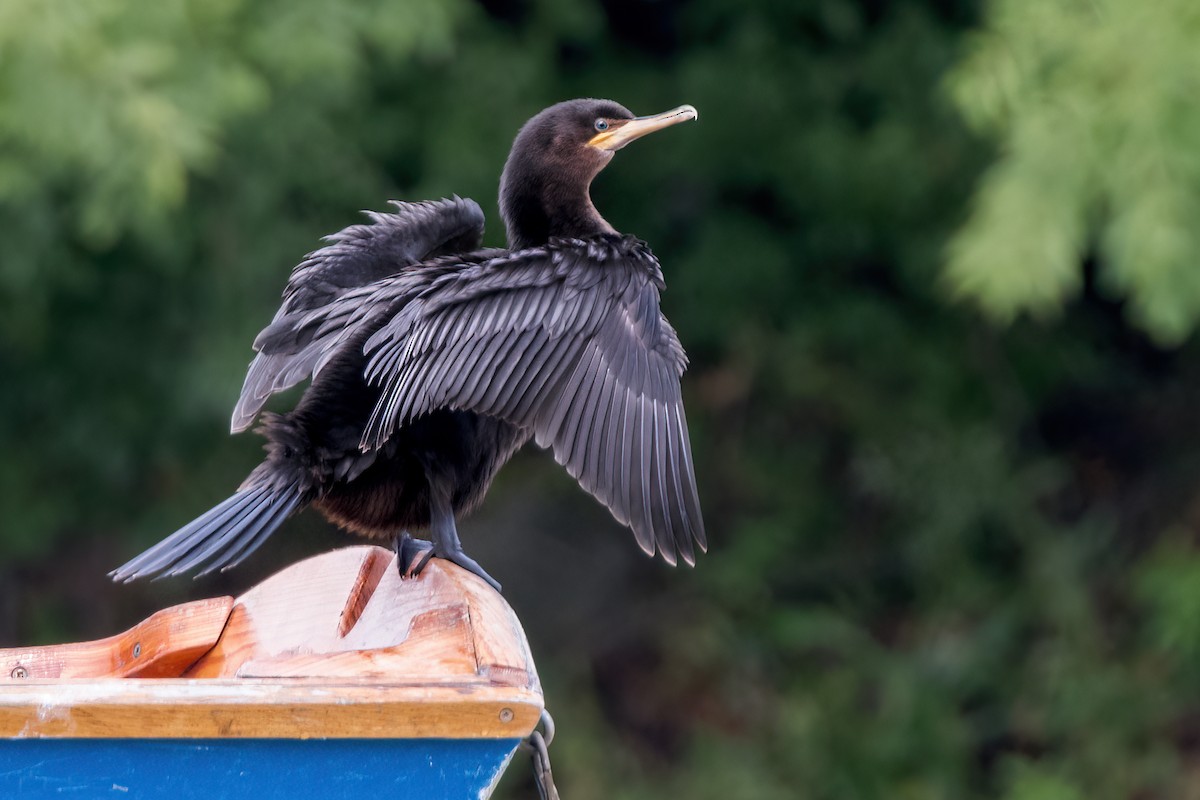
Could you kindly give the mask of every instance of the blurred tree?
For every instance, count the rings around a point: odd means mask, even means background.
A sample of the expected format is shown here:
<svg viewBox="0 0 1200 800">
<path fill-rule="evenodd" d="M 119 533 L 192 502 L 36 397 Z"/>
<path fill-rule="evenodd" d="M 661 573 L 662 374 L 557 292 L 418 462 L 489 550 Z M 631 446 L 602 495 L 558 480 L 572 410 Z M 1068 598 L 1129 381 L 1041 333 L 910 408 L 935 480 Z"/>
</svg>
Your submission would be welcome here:
<svg viewBox="0 0 1200 800">
<path fill-rule="evenodd" d="M 1194 267 L 1200 244 L 1200 160 L 1195 144 L 1200 138 L 1200 7 L 1186 0 L 1141 4 L 1114 0 L 1041 2 L 1037 0 L 993 0 L 984 29 L 968 39 L 969 55 L 948 79 L 956 103 L 978 130 L 999 142 L 1002 154 L 984 177 L 966 225 L 951 243 L 948 275 L 953 285 L 1002 320 L 1024 310 L 1041 315 L 1057 310 L 1082 284 L 1081 264 L 1090 251 L 1099 255 L 1101 284 L 1112 297 L 1128 297 L 1131 319 L 1163 343 L 1178 343 L 1193 330 L 1200 315 L 1200 271 Z"/>
<path fill-rule="evenodd" d="M 0 356 L 13 388 L 0 401 L 4 442 L 28 457 L 0 466 L 0 496 L 9 500 L 7 548 L 45 550 L 86 511 L 93 525 L 103 520 L 106 506 L 127 520 L 127 509 L 104 502 L 110 495 L 145 496 L 149 477 L 160 479 L 191 414 L 200 411 L 209 430 L 215 409 L 226 404 L 233 372 L 261 315 L 228 330 L 224 320 L 238 315 L 216 284 L 235 295 L 261 274 L 254 287 L 276 291 L 283 263 L 277 244 L 287 242 L 293 255 L 313 241 L 313 224 L 290 227 L 289 202 L 306 214 L 329 198 L 340 211 L 357 206 L 349 187 L 371 186 L 376 196 L 386 194 L 371 163 L 343 140 L 343 125 L 371 135 L 354 103 L 363 101 L 368 73 L 445 52 L 462 5 L 431 0 L 403 3 L 371 2 L 342 6 L 319 2 L 166 2 L 147 7 L 124 0 L 80 4 L 55 0 L 47 3 L 0 2 L 0 225 L 12 232 L 0 268 Z M 63 503 L 58 495 L 66 486 L 79 496 L 76 504 Z M 265 293 L 250 303 L 257 310 L 272 294 Z M 92 416 L 76 413 L 86 402 Z"/>
</svg>

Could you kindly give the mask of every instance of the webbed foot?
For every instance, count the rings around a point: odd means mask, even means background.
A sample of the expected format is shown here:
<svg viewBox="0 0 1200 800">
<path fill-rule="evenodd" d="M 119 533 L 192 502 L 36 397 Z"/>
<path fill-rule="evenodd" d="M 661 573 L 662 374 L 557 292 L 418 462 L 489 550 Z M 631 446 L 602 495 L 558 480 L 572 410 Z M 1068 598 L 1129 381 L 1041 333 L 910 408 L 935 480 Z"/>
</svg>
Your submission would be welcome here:
<svg viewBox="0 0 1200 800">
<path fill-rule="evenodd" d="M 433 554 L 450 561 L 481 578 L 494 588 L 497 592 L 501 592 L 501 584 L 489 575 L 476 561 L 465 554 L 461 547 L 446 553 L 437 553 L 435 544 Z"/>
</svg>

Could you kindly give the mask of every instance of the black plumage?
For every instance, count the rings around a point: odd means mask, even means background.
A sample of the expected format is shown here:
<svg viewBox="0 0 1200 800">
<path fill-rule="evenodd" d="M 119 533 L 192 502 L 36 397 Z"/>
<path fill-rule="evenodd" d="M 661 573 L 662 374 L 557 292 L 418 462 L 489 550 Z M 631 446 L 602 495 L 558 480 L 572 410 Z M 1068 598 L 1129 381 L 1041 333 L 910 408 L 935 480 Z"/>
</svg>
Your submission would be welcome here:
<svg viewBox="0 0 1200 800">
<path fill-rule="evenodd" d="M 553 106 L 530 120 L 518 134 L 502 175 L 500 201 L 510 248 L 482 250 L 483 213 L 471 199 L 402 204 L 333 235 L 292 272 L 278 313 L 261 335 L 231 422 L 235 433 L 250 427 L 271 395 L 311 378 L 296 408 L 285 414 L 262 414 L 268 455 L 233 496 L 112 573 L 117 580 L 230 568 L 248 556 L 295 510 L 310 504 L 350 531 L 426 550 L 415 571 L 432 555 L 446 557 L 492 581 L 461 549 L 454 518 L 477 507 L 498 469 L 530 438 L 548 449 L 578 482 L 632 529 L 643 551 L 692 564 L 696 546 L 706 547 L 680 387 L 687 360 L 675 332 L 660 312 L 661 267 L 645 243 L 614 231 L 589 200 L 590 183 L 618 149 L 639 136 L 696 116 L 691 106 L 641 119 L 609 100 L 576 100 Z M 429 529 L 433 544 L 411 541 L 408 529 Z"/>
</svg>

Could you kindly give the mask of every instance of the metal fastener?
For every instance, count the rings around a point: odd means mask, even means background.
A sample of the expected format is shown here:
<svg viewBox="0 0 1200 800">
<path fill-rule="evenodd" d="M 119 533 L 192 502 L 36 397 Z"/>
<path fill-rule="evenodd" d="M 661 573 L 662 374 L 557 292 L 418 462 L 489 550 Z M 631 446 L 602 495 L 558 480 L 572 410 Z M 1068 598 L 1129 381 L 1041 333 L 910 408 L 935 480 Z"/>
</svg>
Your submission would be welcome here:
<svg viewBox="0 0 1200 800">
<path fill-rule="evenodd" d="M 29 677 L 28 670 L 24 667 L 19 665 L 14 667 L 9 676 L 14 679 L 24 679 Z"/>
<path fill-rule="evenodd" d="M 133 659 L 141 658 L 140 657 L 142 650 L 140 642 L 134 644 L 133 651 Z"/>
<path fill-rule="evenodd" d="M 499 714 L 499 718 L 502 723 L 509 723 L 513 721 L 514 717 L 514 713 L 511 708 L 502 708 Z"/>
</svg>

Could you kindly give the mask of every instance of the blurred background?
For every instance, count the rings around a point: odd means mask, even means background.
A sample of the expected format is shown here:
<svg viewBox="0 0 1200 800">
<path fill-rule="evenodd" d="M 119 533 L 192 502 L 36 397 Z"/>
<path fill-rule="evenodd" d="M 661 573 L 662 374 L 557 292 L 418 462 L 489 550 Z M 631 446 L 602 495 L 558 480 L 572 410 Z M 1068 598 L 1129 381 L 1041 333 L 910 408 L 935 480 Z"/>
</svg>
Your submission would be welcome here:
<svg viewBox="0 0 1200 800">
<path fill-rule="evenodd" d="M 669 283 L 662 303 L 693 360 L 684 385 L 711 548 L 693 571 L 654 561 L 544 453 L 530 449 L 503 472 L 480 513 L 460 525 L 467 549 L 497 577 L 525 623 L 560 732 L 554 751 L 558 784 L 568 798 L 1200 798 L 1200 345 L 1200 6 L 1190 0 L 930 0 L 907 2 L 685 0 L 162 0 L 0 0 L 0 646 L 110 635 L 169 602 L 242 591 L 285 563 L 350 541 L 310 512 L 294 520 L 243 568 L 215 578 L 112 587 L 104 574 L 230 493 L 260 458 L 260 439 L 226 434 L 254 335 L 271 317 L 289 269 L 325 235 L 396 199 L 474 196 L 489 214 L 488 244 L 504 243 L 495 200 L 499 170 L 518 126 L 545 105 L 574 96 L 608 96 L 643 114 L 691 102 L 701 118 L 624 149 L 592 188 L 606 219 L 652 243 Z M 520 761 L 500 788 L 506 799 L 534 796 Z"/>
</svg>

